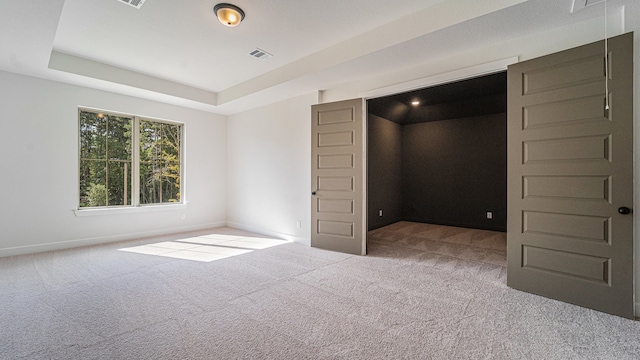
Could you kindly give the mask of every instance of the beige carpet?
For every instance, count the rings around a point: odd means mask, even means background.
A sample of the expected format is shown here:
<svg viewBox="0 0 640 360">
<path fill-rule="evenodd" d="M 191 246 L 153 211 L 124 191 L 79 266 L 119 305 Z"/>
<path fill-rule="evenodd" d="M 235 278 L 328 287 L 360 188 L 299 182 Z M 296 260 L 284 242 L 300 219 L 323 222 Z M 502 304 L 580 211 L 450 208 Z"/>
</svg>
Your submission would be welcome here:
<svg viewBox="0 0 640 360">
<path fill-rule="evenodd" d="M 371 232 L 368 257 L 345 255 L 274 240 L 265 240 L 248 233 L 226 228 L 211 231 L 0 259 L 0 358 L 5 359 L 638 359 L 640 352 L 640 323 L 516 291 L 505 287 L 504 234 L 408 223 L 399 223 Z"/>
</svg>

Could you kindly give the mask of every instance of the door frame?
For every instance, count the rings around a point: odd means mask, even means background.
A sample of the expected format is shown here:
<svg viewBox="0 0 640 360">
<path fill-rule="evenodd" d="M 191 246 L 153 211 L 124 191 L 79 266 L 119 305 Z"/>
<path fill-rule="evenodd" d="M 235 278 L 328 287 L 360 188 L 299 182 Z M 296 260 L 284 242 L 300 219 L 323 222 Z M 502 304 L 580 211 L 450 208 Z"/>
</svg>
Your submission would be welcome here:
<svg viewBox="0 0 640 360">
<path fill-rule="evenodd" d="M 519 62 L 519 57 L 510 57 L 504 59 L 460 69 L 448 72 L 401 83 L 377 89 L 363 93 L 359 97 L 364 99 L 363 120 L 363 208 L 363 235 L 365 239 L 365 248 L 369 247 L 367 238 L 368 226 L 368 192 L 367 182 L 368 158 L 367 154 L 368 138 L 368 109 L 367 111 L 368 100 L 397 94 L 418 89 L 430 87 L 473 78 L 494 73 L 506 71 L 508 66 Z"/>
<path fill-rule="evenodd" d="M 495 61 L 476 65 L 418 79 L 396 84 L 389 86 L 380 88 L 362 93 L 358 96 L 368 100 L 386 96 L 394 95 L 410 91 L 449 83 L 457 81 L 469 79 L 502 71 L 506 71 L 508 66 L 519 62 L 520 58 L 516 56 Z"/>
</svg>

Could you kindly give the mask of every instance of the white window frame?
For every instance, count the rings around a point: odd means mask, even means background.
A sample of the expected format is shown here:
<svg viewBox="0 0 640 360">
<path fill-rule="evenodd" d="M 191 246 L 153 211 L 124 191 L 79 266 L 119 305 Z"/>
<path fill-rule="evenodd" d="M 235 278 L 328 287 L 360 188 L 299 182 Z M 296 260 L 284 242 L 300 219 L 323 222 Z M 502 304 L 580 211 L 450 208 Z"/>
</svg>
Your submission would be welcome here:
<svg viewBox="0 0 640 360">
<path fill-rule="evenodd" d="M 77 192 L 78 196 L 76 200 L 77 207 L 74 211 L 75 215 L 79 217 L 101 215 L 134 213 L 174 210 L 185 210 L 187 202 L 186 199 L 186 126 L 184 122 L 156 118 L 88 107 L 79 106 L 77 111 L 78 147 L 78 160 L 77 167 L 78 175 Z M 81 154 L 80 113 L 83 111 L 115 116 L 128 117 L 132 119 L 132 157 L 131 161 L 132 165 L 131 174 L 132 179 L 129 205 L 99 206 L 101 207 L 80 207 L 80 176 Z M 180 202 L 173 202 L 149 204 L 140 204 L 140 123 L 142 120 L 173 125 L 181 126 L 180 137 Z"/>
</svg>

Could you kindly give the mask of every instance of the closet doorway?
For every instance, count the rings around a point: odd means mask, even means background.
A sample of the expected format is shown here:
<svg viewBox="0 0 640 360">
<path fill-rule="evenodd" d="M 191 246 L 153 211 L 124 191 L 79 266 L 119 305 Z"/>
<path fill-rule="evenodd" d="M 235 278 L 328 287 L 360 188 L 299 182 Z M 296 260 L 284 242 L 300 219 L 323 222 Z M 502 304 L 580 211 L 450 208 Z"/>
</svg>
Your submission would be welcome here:
<svg viewBox="0 0 640 360">
<path fill-rule="evenodd" d="M 367 139 L 367 191 L 368 201 L 367 222 L 369 231 L 401 221 L 506 232 L 507 163 L 506 121 L 506 71 L 493 74 L 384 97 L 368 100 Z"/>
</svg>

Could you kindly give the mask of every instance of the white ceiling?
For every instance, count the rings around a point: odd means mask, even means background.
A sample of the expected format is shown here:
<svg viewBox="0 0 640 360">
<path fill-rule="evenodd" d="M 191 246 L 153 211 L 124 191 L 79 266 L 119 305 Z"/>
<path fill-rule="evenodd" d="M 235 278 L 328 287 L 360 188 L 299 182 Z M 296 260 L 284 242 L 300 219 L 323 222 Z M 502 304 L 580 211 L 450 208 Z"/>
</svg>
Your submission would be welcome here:
<svg viewBox="0 0 640 360">
<path fill-rule="evenodd" d="M 245 19 L 237 28 L 227 28 L 217 21 L 212 10 L 216 0 L 147 0 L 139 10 L 116 0 L 37 0 L 4 2 L 0 16 L 0 70 L 71 83 L 223 114 L 237 113 L 263 103 L 328 88 L 354 80 L 387 72 L 392 68 L 410 67 L 467 50 L 602 16 L 603 4 L 594 5 L 572 14 L 572 0 L 233 0 L 247 14 Z M 247 54 L 257 47 L 274 54 L 270 60 L 257 60 Z M 612 10 L 634 0 L 608 0 Z"/>
</svg>

